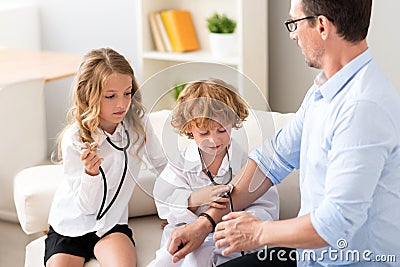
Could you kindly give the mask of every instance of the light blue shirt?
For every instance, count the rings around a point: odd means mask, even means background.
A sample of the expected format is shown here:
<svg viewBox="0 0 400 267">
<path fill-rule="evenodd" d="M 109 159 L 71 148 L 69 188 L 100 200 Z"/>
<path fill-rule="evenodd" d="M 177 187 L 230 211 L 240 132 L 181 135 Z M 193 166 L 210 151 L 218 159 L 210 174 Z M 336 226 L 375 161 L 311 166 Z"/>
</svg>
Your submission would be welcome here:
<svg viewBox="0 0 400 267">
<path fill-rule="evenodd" d="M 310 214 L 312 225 L 318 233 L 331 246 L 314 250 L 298 250 L 299 266 L 329 266 L 340 265 L 365 266 L 369 260 L 368 266 L 397 266 L 400 262 L 400 96 L 380 69 L 368 49 L 349 63 L 327 81 L 323 72 L 318 75 L 313 86 L 309 90 L 301 106 L 289 124 L 277 132 L 273 140 L 266 140 L 262 146 L 251 152 L 249 156 L 271 180 L 274 184 L 278 184 L 295 168 L 300 168 L 301 209 L 298 216 Z"/>
</svg>

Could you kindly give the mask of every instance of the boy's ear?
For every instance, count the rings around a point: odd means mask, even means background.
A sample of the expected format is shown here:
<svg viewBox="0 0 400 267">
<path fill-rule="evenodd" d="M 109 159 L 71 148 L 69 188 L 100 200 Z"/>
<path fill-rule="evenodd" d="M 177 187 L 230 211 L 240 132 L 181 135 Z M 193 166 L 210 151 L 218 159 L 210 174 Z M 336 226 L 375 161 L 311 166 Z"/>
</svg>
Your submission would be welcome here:
<svg viewBox="0 0 400 267">
<path fill-rule="evenodd" d="M 189 124 L 186 126 L 185 133 L 192 133 L 193 131 L 192 126 L 193 125 Z"/>
</svg>

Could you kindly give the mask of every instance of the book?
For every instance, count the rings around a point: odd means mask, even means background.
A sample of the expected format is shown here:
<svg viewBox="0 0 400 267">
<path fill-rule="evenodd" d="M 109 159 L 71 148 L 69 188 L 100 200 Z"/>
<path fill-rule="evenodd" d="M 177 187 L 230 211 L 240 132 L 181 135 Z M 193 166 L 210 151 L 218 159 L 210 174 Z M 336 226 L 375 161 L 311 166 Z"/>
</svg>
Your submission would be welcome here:
<svg viewBox="0 0 400 267">
<path fill-rule="evenodd" d="M 155 17 L 156 23 L 160 32 L 162 41 L 166 52 L 173 52 L 173 49 L 168 35 L 163 21 L 161 16 L 160 12 L 155 12 Z"/>
<path fill-rule="evenodd" d="M 198 50 L 199 46 L 198 40 L 192 20 L 190 12 L 185 10 L 169 9 L 171 10 L 164 10 L 160 12 L 166 30 L 174 52 L 182 52 Z"/>
<path fill-rule="evenodd" d="M 149 16 L 149 22 L 152 35 L 154 43 L 156 50 L 161 52 L 165 52 L 166 50 L 165 46 L 164 46 L 160 30 L 157 24 L 156 19 L 156 13 L 158 12 L 150 12 L 148 18 Z"/>
</svg>

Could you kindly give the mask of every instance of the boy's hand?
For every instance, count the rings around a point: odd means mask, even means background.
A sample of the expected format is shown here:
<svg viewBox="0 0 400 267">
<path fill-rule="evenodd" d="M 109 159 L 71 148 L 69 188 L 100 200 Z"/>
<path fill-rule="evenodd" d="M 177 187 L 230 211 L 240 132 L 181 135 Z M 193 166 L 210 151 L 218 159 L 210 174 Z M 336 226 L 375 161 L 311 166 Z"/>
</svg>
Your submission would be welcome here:
<svg viewBox="0 0 400 267">
<path fill-rule="evenodd" d="M 170 236 L 167 244 L 167 248 L 168 252 L 172 255 L 172 259 L 173 263 L 175 263 L 182 259 L 188 254 L 194 251 L 203 244 L 205 239 L 212 230 L 212 227 L 210 223 L 205 217 L 200 217 L 192 223 L 177 227 L 173 229 Z"/>
<path fill-rule="evenodd" d="M 229 192 L 231 187 L 227 185 L 215 185 L 217 186 L 211 185 L 213 186 L 208 186 L 197 190 L 191 193 L 191 194 L 188 201 L 189 201 L 189 208 L 197 207 L 203 205 L 207 205 L 216 208 L 226 208 L 226 207 L 225 203 L 229 201 L 228 198 L 222 197 L 223 193 Z"/>
<path fill-rule="evenodd" d="M 85 171 L 88 175 L 95 176 L 99 174 L 99 168 L 103 159 L 104 158 L 100 158 L 96 153 L 95 150 L 92 150 L 90 145 L 88 142 L 84 142 L 84 147 L 82 147 L 81 160 L 83 163 L 85 167 Z"/>
</svg>

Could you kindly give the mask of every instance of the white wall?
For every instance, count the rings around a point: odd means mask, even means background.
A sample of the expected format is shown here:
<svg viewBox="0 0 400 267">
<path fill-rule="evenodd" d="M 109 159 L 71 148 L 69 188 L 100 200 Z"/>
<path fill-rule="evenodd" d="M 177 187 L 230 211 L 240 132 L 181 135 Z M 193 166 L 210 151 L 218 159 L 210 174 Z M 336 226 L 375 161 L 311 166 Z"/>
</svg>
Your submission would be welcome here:
<svg viewBox="0 0 400 267">
<path fill-rule="evenodd" d="M 375 0 L 369 37 L 368 40 L 370 48 L 383 69 L 397 89 L 400 93 L 400 35 L 398 30 L 396 30 L 399 24 L 398 20 L 400 8 L 400 1 L 396 0 Z"/>
<path fill-rule="evenodd" d="M 93 48 L 108 46 L 114 48 L 123 54 L 136 65 L 134 60 L 136 45 L 135 34 L 136 36 L 135 15 L 135 0 L 115 0 L 111 1 L 107 0 L 0 0 L 0 3 L 36 3 L 39 8 L 41 28 L 41 43 L 43 49 L 82 54 Z"/>
<path fill-rule="evenodd" d="M 291 112 L 296 111 L 308 88 L 312 83 L 316 71 L 306 66 L 303 55 L 298 48 L 295 42 L 289 39 L 289 34 L 283 22 L 287 19 L 290 6 L 290 0 L 269 0 L 269 19 L 268 17 L 269 28 L 269 103 L 272 110 L 283 112 Z"/>
<path fill-rule="evenodd" d="M 0 47 L 11 47 L 19 49 L 23 49 L 40 50 L 40 35 L 39 14 L 37 6 L 29 3 L 7 2 L 0 1 Z"/>
<path fill-rule="evenodd" d="M 135 59 L 136 53 L 136 22 L 135 17 L 136 0 L 20 0 L 0 0 L 0 4 L 5 2 L 18 3 L 34 3 L 38 5 L 39 11 L 41 30 L 41 48 L 47 50 L 76 53 L 82 55 L 91 49 L 101 47 L 111 47 L 123 54 L 131 61 L 134 68 L 136 67 L 136 63 Z M 56 136 L 65 123 L 65 113 L 70 105 L 70 91 L 73 81 L 73 77 L 47 83 L 45 90 L 47 114 L 47 132 L 49 140 L 48 145 L 49 155 L 54 148 L 54 144 Z"/>
<path fill-rule="evenodd" d="M 136 35 L 135 16 L 135 0 L 36 0 L 40 11 L 42 39 L 42 49 L 83 54 L 94 48 L 105 47 L 111 47 L 123 54 L 131 61 L 135 68 Z M 65 79 L 46 84 L 46 99 L 48 114 L 47 120 L 49 141 L 48 145 L 49 154 L 54 149 L 55 137 L 65 123 L 65 113 L 70 105 L 70 90 L 74 78 Z"/>
<path fill-rule="evenodd" d="M 289 39 L 289 35 L 283 23 L 287 19 L 290 5 L 290 1 L 274 0 L 269 0 L 269 100 L 272 110 L 283 112 L 292 112 L 297 110 L 306 92 L 311 85 L 317 72 L 306 66 L 304 58 L 295 42 Z M 400 40 L 400 36 L 397 32 L 398 18 L 398 12 L 400 9 L 400 1 L 396 0 L 375 0 L 374 3 L 369 35 L 367 40 L 372 51 L 375 57 L 400 93 L 400 50 L 399 46 Z"/>
</svg>

